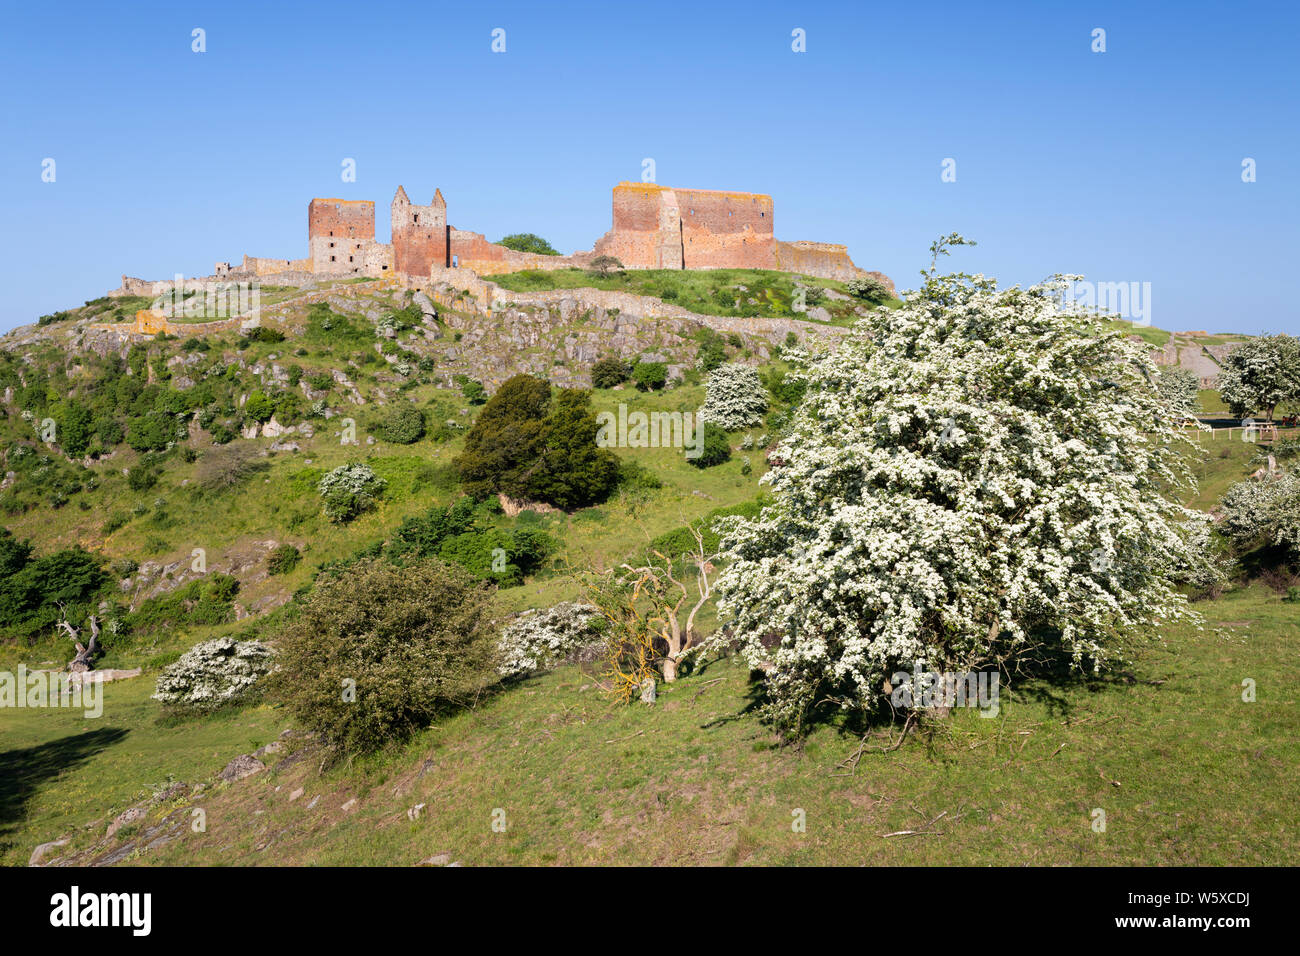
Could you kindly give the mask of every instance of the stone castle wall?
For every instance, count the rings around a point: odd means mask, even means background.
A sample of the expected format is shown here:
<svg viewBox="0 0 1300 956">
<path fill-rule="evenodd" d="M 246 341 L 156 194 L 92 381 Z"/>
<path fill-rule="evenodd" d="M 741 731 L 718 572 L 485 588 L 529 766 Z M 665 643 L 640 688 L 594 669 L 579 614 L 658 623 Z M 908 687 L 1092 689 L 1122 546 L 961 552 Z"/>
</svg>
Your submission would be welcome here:
<svg viewBox="0 0 1300 956">
<path fill-rule="evenodd" d="M 303 285 L 318 277 L 384 277 L 392 274 L 423 278 L 435 271 L 457 266 L 483 276 L 517 271 L 586 268 L 596 256 L 611 256 L 630 269 L 779 269 L 840 281 L 874 274 L 893 289 L 887 277 L 854 266 L 844 245 L 810 242 L 779 242 L 774 235 L 774 204 L 770 196 L 751 193 L 673 188 L 651 183 L 621 182 L 612 191 L 612 227 L 590 250 L 566 256 L 547 256 L 518 252 L 488 241 L 483 234 L 450 226 L 445 201 L 439 189 L 427 207 L 412 203 L 400 185 L 390 206 L 392 242 L 376 242 L 373 201 L 314 198 L 308 208 L 308 257 L 300 259 L 273 259 L 245 255 L 237 267 L 226 261 L 215 264 L 213 278 L 231 280 L 262 279 L 284 285 Z M 109 295 L 158 295 L 171 289 L 171 280 L 153 282 L 124 276 L 122 287 Z"/>
<path fill-rule="evenodd" d="M 308 218 L 308 238 L 329 237 L 375 239 L 375 206 L 372 200 L 345 200 L 334 198 L 315 198 L 309 203 Z"/>
<path fill-rule="evenodd" d="M 596 254 L 588 251 L 567 256 L 555 256 L 521 252 L 495 243 L 488 242 L 482 234 L 452 228 L 449 232 L 450 238 L 450 253 L 453 265 L 463 269 L 468 269 L 480 275 L 499 274 L 525 270 L 552 270 L 568 268 L 584 268 Z"/>
<path fill-rule="evenodd" d="M 853 264 L 844 245 L 804 241 L 790 242 L 779 242 L 775 243 L 775 269 L 843 281 L 871 275 L 884 281 L 892 294 L 894 290 L 893 282 L 880 273 L 866 273 Z"/>
</svg>

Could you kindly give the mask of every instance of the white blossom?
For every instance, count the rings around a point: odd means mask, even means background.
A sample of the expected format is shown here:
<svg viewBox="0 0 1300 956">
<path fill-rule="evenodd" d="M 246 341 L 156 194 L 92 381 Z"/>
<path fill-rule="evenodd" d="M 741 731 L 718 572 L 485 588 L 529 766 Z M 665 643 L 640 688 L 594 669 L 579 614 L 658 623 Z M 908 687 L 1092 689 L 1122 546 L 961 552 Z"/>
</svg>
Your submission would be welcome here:
<svg viewBox="0 0 1300 956">
<path fill-rule="evenodd" d="M 727 430 L 736 430 L 760 423 L 768 407 L 766 390 L 755 368 L 741 364 L 726 364 L 718 367 L 712 373 L 706 387 L 706 400 L 698 416 L 700 421 L 710 421 Z"/>
<path fill-rule="evenodd" d="M 1058 302 L 1064 276 L 1031 288 L 999 290 L 991 279 L 960 275 L 932 277 L 898 311 L 874 310 L 832 352 L 810 359 L 808 392 L 766 475 L 775 499 L 756 519 L 723 518 L 725 568 L 717 583 L 722 614 L 730 617 L 752 666 L 767 671 L 772 717 L 787 728 L 799 729 L 813 704 L 828 697 L 847 707 L 875 708 L 887 676 L 899 669 L 963 670 L 1035 643 L 1060 647 L 1078 664 L 1097 668 L 1121 653 L 1127 640 L 1160 623 L 1189 613 L 1171 578 L 1194 560 L 1190 512 L 1169 497 L 1192 480 L 1179 455 L 1180 443 L 1155 388 L 1146 349 Z"/>
</svg>

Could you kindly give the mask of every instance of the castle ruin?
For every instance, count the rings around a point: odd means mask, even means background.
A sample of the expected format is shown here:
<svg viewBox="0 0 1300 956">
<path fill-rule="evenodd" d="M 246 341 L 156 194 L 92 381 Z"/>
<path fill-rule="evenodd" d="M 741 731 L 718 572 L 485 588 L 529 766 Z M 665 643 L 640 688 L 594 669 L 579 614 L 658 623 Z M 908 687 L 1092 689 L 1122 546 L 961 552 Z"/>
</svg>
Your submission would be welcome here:
<svg viewBox="0 0 1300 956">
<path fill-rule="evenodd" d="M 585 268 L 598 256 L 611 256 L 630 269 L 762 269 L 795 272 L 814 277 L 845 280 L 871 275 L 891 283 L 878 273 L 867 273 L 853 264 L 844 245 L 804 241 L 783 243 L 774 236 L 774 203 L 769 195 L 666 187 L 651 183 L 622 182 L 613 188 L 611 229 L 588 251 L 552 256 L 521 252 L 488 241 L 483 234 L 456 228 L 449 223 L 446 200 L 438 189 L 428 206 L 414 204 L 400 185 L 390 205 L 391 243 L 380 243 L 375 238 L 375 202 L 315 197 L 308 206 L 308 255 L 298 260 L 244 256 L 239 263 L 217 262 L 213 278 L 230 281 L 277 277 L 281 282 L 306 281 L 321 277 L 428 278 L 432 270 L 452 268 L 488 275 L 531 269 Z M 171 283 L 124 278 L 119 294 L 157 294 Z"/>
</svg>

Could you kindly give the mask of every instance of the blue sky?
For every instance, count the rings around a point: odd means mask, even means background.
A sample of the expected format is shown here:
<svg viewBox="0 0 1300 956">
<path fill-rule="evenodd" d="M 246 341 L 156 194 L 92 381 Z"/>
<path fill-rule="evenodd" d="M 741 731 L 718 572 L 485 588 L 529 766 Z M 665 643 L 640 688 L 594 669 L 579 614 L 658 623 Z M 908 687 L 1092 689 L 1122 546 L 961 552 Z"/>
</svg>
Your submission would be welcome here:
<svg viewBox="0 0 1300 956">
<path fill-rule="evenodd" d="M 764 192 L 774 196 L 777 237 L 846 243 L 855 262 L 911 287 L 935 236 L 957 230 L 980 244 L 954 253 L 951 266 L 1024 284 L 1054 272 L 1082 273 L 1098 282 L 1151 283 L 1150 320 L 1165 329 L 1300 333 L 1292 282 L 1296 249 L 1300 5 L 1281 3 L 583 3 L 212 3 L 34 4 L 5 1 L 0 24 L 0 196 L 7 219 L 0 233 L 0 331 L 105 293 L 125 274 L 150 278 L 208 274 L 217 259 L 306 256 L 306 206 L 313 195 L 376 200 L 380 240 L 388 238 L 387 206 L 399 182 L 421 204 L 442 188 L 452 224 L 488 235 L 536 231 L 564 252 L 588 248 L 610 225 L 610 187 L 638 178 L 648 156 L 666 185 Z M 492 29 L 506 30 L 506 53 L 491 52 Z M 191 52 L 192 29 L 205 29 L 207 52 Z M 357 182 L 341 182 L 343 159 L 356 159 Z M 791 51 L 793 29 L 806 30 L 807 53 Z M 1257 182 L 1241 182 L 1245 157 L 1256 160 Z M 1092 52 L 1093 29 L 1106 30 L 1106 53 Z M 55 159 L 56 182 L 41 182 L 43 159 Z M 956 160 L 956 182 L 941 182 L 941 163 Z"/>
</svg>

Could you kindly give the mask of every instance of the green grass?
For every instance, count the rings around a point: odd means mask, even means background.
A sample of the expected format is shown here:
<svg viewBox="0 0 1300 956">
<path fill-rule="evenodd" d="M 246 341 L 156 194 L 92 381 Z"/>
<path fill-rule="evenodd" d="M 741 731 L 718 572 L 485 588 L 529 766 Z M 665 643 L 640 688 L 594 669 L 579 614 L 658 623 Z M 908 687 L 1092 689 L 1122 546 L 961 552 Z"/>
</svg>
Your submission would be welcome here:
<svg viewBox="0 0 1300 956">
<path fill-rule="evenodd" d="M 858 749 L 859 736 L 840 725 L 823 725 L 799 746 L 782 747 L 752 713 L 754 688 L 741 661 L 723 658 L 663 690 L 655 707 L 615 705 L 581 671 L 571 666 L 509 688 L 388 752 L 321 773 L 318 759 L 299 760 L 193 799 L 207 811 L 208 829 L 134 858 L 148 864 L 410 864 L 439 852 L 468 864 L 1034 864 L 1285 865 L 1300 851 L 1293 774 L 1300 757 L 1295 607 L 1256 584 L 1195 605 L 1210 626 L 1179 625 L 1149 639 L 1129 666 L 1098 679 L 1018 680 L 1004 687 L 996 720 L 963 711 L 910 737 L 895 753 L 867 753 L 847 776 L 838 765 Z M 267 705 L 168 726 L 150 700 L 156 666 L 144 677 L 106 686 L 104 717 L 94 721 L 67 710 L 0 711 L 0 862 L 23 864 L 35 844 L 71 834 L 74 849 L 92 845 L 115 814 L 171 779 L 207 782 L 227 761 L 276 737 L 290 722 Z M 572 514 L 522 518 L 561 534 L 569 561 L 613 562 L 631 546 L 711 510 L 753 499 L 758 473 L 741 478 L 733 463 L 701 472 L 668 458 L 652 463 L 666 484 L 640 509 L 620 500 Z M 1205 508 L 1245 471 L 1255 446 L 1227 442 L 1196 466 L 1203 487 L 1192 503 Z M 558 572 L 500 592 L 503 611 L 582 595 L 576 577 Z M 371 515 L 372 529 L 314 532 L 311 560 L 371 541 L 398 516 Z M 665 393 L 597 392 L 596 405 L 668 409 L 697 399 L 685 388 Z M 165 655 L 234 625 L 163 637 L 118 655 L 115 667 Z M 302 461 L 274 462 L 271 495 L 291 507 L 294 483 L 310 489 Z M 390 481 L 414 483 L 419 455 L 406 447 L 374 458 Z M 1243 679 L 1258 686 L 1258 702 L 1241 701 Z M 869 745 L 882 749 L 894 739 L 881 727 Z M 506 833 L 490 827 L 496 808 L 506 813 Z M 1094 809 L 1106 812 L 1106 832 L 1092 830 Z M 806 833 L 790 830 L 799 809 L 807 818 Z M 406 809 L 425 802 L 422 819 L 408 821 Z M 666 450 L 623 450 L 647 458 Z"/>
<path fill-rule="evenodd" d="M 283 722 L 269 707 L 255 707 L 171 726 L 160 723 L 158 705 L 148 698 L 155 686 L 151 678 L 140 678 L 104 685 L 104 714 L 95 720 L 71 709 L 6 709 L 0 713 L 4 750 L 0 754 L 0 864 L 25 865 L 36 843 L 74 833 L 74 842 L 100 835 L 115 815 L 153 790 L 175 780 L 196 780 L 210 776 L 237 753 L 247 752 L 277 736 Z"/>
<path fill-rule="evenodd" d="M 510 291 L 523 292 L 578 288 L 595 288 L 655 297 L 694 313 L 723 316 L 759 316 L 809 319 L 808 314 L 793 309 L 794 286 L 845 293 L 845 284 L 839 281 L 765 270 L 720 269 L 716 270 L 630 270 L 602 277 L 577 269 L 533 270 L 490 276 L 491 281 Z M 828 311 L 832 324 L 848 325 L 857 319 L 856 308 L 873 305 L 857 299 L 835 299 L 828 296 L 818 302 L 807 301 L 809 308 L 818 306 Z M 892 299 L 882 304 L 895 308 L 902 304 L 899 300 Z"/>
<path fill-rule="evenodd" d="M 1119 328 L 1130 334 L 1136 335 L 1155 347 L 1160 348 L 1167 344 L 1173 334 L 1166 330 L 1147 325 L 1133 323 L 1123 319 L 1114 319 L 1107 322 L 1110 327 Z"/>
<path fill-rule="evenodd" d="M 1293 772 L 1300 758 L 1293 610 L 1271 593 L 1255 587 L 1199 607 L 1219 630 L 1180 626 L 1142 652 L 1131 668 L 1099 680 L 1026 681 L 1003 687 L 997 719 L 959 710 L 941 727 L 916 734 L 894 753 L 867 753 L 848 775 L 838 766 L 858 748 L 857 734 L 823 725 L 801 747 L 781 747 L 750 712 L 749 673 L 736 659 L 720 661 L 664 690 L 654 708 L 611 704 L 573 667 L 530 680 L 420 735 L 396 751 L 320 774 L 314 759 L 302 760 L 201 797 L 209 827 L 135 860 L 146 864 L 410 864 L 439 852 L 470 865 L 515 864 L 992 864 L 1287 865 L 1300 850 Z M 6 764 L 44 759 L 43 771 L 21 785 L 8 773 L 6 863 L 23 863 L 33 844 L 74 831 L 83 847 L 123 805 L 170 775 L 193 782 L 277 735 L 281 724 L 265 706 L 176 728 L 157 728 L 140 682 L 108 686 L 105 716 L 98 724 L 57 712 L 5 714 Z M 1257 681 L 1258 702 L 1242 702 L 1241 681 Z M 1091 829 L 1096 808 L 1106 811 L 1106 832 Z M 493 832 L 492 813 L 503 809 L 508 829 Z M 793 813 L 803 810 L 807 832 L 792 832 Z M 426 803 L 425 816 L 411 823 L 405 810 Z M 882 749 L 891 739 L 883 728 L 870 743 Z M 887 838 L 902 829 L 928 832 Z"/>
</svg>

